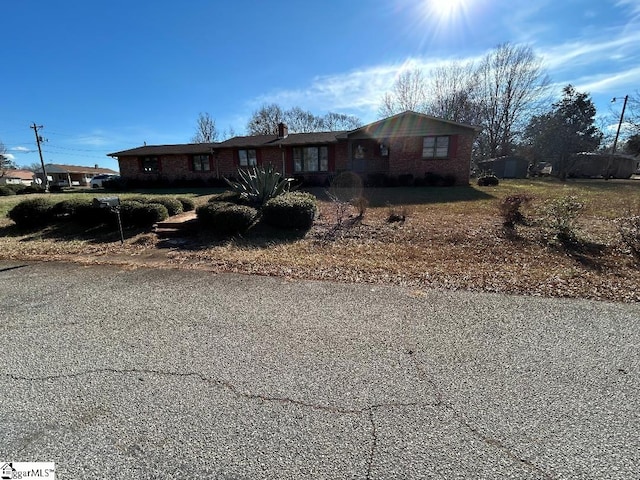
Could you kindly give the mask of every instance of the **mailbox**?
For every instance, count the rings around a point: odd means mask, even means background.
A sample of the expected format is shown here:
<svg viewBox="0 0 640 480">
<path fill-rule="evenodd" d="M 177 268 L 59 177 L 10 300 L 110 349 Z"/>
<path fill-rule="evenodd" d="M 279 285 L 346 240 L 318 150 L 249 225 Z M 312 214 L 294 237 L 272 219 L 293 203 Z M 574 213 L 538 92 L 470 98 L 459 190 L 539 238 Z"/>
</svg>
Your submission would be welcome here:
<svg viewBox="0 0 640 480">
<path fill-rule="evenodd" d="M 120 201 L 119 197 L 101 197 L 99 198 L 94 198 L 93 203 L 94 207 L 105 208 L 112 208 L 120 206 Z"/>
</svg>

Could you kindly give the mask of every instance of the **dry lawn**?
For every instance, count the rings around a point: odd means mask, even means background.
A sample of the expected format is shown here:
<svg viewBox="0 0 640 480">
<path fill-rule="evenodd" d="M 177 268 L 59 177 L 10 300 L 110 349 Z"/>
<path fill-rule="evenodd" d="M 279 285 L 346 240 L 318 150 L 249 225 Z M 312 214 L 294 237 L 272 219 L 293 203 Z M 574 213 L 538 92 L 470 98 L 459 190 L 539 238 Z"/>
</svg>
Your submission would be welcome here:
<svg viewBox="0 0 640 480">
<path fill-rule="evenodd" d="M 25 260 L 55 260 L 89 264 L 103 263 L 137 267 L 201 269 L 216 272 L 231 272 L 347 282 L 387 283 L 410 286 L 418 296 L 425 288 L 464 289 L 493 292 L 634 302 L 640 300 L 640 266 L 621 242 L 614 220 L 625 215 L 640 214 L 640 181 L 580 181 L 561 183 L 554 180 L 503 181 L 498 187 L 370 189 L 363 192 L 371 204 L 360 220 L 352 207 L 340 220 L 335 204 L 327 200 L 322 191 L 313 192 L 321 197 L 320 214 L 313 228 L 305 234 L 282 233 L 261 226 L 238 238 L 220 239 L 205 233 L 183 240 L 158 240 L 154 234 L 130 232 L 124 246 L 120 245 L 117 234 L 101 232 L 64 232 L 49 230 L 27 234 L 16 232 L 8 219 L 0 220 L 0 259 Z M 549 199 L 570 194 L 578 196 L 587 206 L 579 220 L 579 245 L 567 248 L 553 241 L 553 236 L 541 223 L 541 208 Z M 498 209 L 499 200 L 513 193 L 529 193 L 535 198 L 524 211 L 527 223 L 511 231 L 505 230 Z M 405 217 L 404 221 L 388 223 L 390 213 Z M 207 196 L 200 196 L 198 202 L 206 202 Z"/>
</svg>

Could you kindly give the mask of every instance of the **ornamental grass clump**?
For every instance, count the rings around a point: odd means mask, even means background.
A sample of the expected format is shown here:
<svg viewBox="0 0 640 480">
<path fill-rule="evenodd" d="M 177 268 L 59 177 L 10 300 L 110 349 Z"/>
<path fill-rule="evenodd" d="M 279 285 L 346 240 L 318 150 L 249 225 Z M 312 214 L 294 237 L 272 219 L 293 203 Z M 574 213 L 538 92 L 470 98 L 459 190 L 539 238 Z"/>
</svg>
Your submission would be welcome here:
<svg viewBox="0 0 640 480">
<path fill-rule="evenodd" d="M 285 178 L 271 166 L 263 167 L 254 167 L 248 170 L 238 169 L 239 178 L 238 182 L 223 178 L 235 193 L 239 193 L 242 198 L 246 198 L 250 204 L 259 207 L 263 206 L 268 200 L 289 191 L 292 179 Z"/>
</svg>

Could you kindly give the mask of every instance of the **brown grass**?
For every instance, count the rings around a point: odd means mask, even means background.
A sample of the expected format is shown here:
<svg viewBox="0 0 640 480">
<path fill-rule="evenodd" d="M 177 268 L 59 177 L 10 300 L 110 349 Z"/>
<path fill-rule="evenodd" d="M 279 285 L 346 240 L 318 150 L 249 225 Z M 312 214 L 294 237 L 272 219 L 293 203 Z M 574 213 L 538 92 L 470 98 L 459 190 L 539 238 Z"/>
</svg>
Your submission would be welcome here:
<svg viewBox="0 0 640 480">
<path fill-rule="evenodd" d="M 243 237 L 222 240 L 202 233 L 185 243 L 160 242 L 152 233 L 131 234 L 122 247 L 114 234 L 107 242 L 85 235 L 58 238 L 46 230 L 30 235 L 16 234 L 5 220 L 4 236 L 0 237 L 0 258 L 19 260 L 63 260 L 86 264 L 105 263 L 131 266 L 201 269 L 217 272 L 232 272 L 335 281 L 400 284 L 417 288 L 467 289 L 493 292 L 634 302 L 640 300 L 640 270 L 620 240 L 613 219 L 640 211 L 640 183 L 632 181 L 583 181 L 582 182 L 527 181 L 504 181 L 497 187 L 387 189 L 363 191 L 370 204 L 363 219 L 358 219 L 354 208 L 338 229 L 334 205 L 324 199 L 320 204 L 320 214 L 313 228 L 304 235 L 276 232 L 265 227 L 258 227 Z M 546 200 L 568 194 L 577 195 L 587 204 L 577 231 L 580 243 L 569 248 L 550 241 L 551 236 L 540 223 L 540 209 Z M 503 228 L 498 206 L 499 200 L 513 193 L 529 193 L 535 198 L 524 212 L 528 223 L 511 232 Z M 397 213 L 404 221 L 387 223 L 390 213 Z"/>
</svg>

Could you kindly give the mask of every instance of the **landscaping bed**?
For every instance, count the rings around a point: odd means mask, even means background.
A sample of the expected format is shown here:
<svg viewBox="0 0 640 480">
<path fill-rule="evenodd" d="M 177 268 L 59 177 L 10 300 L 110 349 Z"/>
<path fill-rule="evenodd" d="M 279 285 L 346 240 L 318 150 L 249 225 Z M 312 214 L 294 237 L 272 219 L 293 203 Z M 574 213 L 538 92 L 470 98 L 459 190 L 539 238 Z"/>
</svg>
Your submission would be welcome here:
<svg viewBox="0 0 640 480">
<path fill-rule="evenodd" d="M 638 261 L 620 235 L 615 219 L 637 215 L 640 210 L 640 183 L 632 181 L 584 181 L 563 183 L 552 180 L 513 180 L 490 187 L 429 187 L 372 189 L 361 192 L 368 202 L 364 209 L 331 201 L 321 190 L 314 192 L 320 199 L 318 216 L 309 230 L 283 230 L 259 223 L 241 235 L 226 237 L 204 230 L 189 239 L 160 240 L 147 231 L 128 231 L 124 246 L 120 245 L 118 232 L 72 230 L 62 233 L 48 227 L 34 232 L 17 232 L 8 219 L 2 219 L 0 225 L 0 259 L 73 261 L 86 264 L 105 263 L 139 267 L 200 269 L 216 272 L 232 272 L 279 276 L 291 279 L 309 279 L 406 285 L 419 295 L 429 288 L 463 289 L 519 294 L 635 302 L 640 300 L 640 270 Z M 573 224 L 577 240 L 571 244 L 559 242 L 543 221 L 545 207 L 553 198 L 578 197 L 584 207 Z M 533 199 L 522 207 L 525 222 L 506 229 L 499 205 L 505 197 L 525 193 Z M 193 197 L 198 205 L 206 204 L 209 196 Z"/>
</svg>

